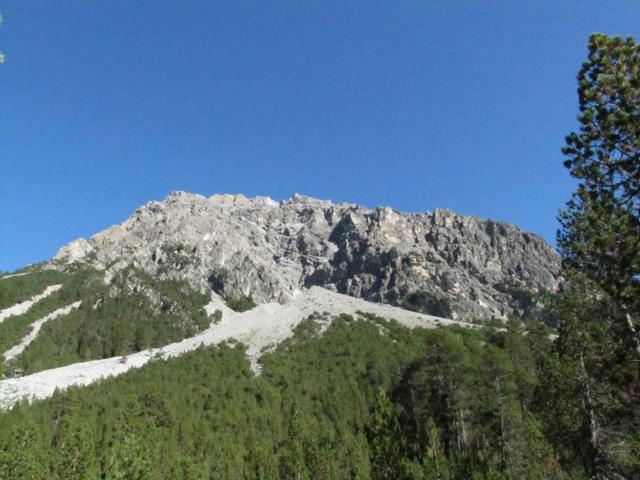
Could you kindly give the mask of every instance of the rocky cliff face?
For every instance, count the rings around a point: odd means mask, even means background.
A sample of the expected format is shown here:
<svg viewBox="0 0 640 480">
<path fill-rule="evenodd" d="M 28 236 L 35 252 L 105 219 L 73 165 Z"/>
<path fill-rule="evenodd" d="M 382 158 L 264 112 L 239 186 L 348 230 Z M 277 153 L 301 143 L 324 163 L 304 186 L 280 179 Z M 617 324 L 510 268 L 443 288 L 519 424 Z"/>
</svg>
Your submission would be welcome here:
<svg viewBox="0 0 640 480">
<path fill-rule="evenodd" d="M 215 195 L 211 198 L 176 191 L 161 202 L 151 202 L 136 211 L 131 218 L 88 239 L 75 241 L 60 250 L 53 262 L 59 269 L 74 261 L 83 261 L 105 271 L 107 280 L 116 272 L 131 264 L 159 278 L 183 279 L 201 292 L 212 288 L 227 298 L 251 297 L 257 303 L 275 300 L 284 302 L 303 288 L 317 285 L 371 301 L 400 304 L 414 292 L 423 291 L 451 300 L 455 316 L 503 316 L 521 309 L 523 291 L 556 290 L 559 280 L 559 259 L 551 247 L 541 238 L 505 223 L 459 215 L 447 210 L 415 214 L 403 214 L 388 208 L 367 209 L 353 204 L 337 204 L 297 195 L 280 203 L 265 197 L 247 198 L 241 195 Z"/>
</svg>

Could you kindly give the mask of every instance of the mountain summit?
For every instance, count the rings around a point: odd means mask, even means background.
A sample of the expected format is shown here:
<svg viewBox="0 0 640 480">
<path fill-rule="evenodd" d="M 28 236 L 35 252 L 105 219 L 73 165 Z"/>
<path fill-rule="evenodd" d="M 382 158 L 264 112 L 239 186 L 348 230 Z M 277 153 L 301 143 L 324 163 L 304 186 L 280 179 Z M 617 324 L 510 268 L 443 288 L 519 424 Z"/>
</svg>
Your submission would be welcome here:
<svg viewBox="0 0 640 480">
<path fill-rule="evenodd" d="M 296 194 L 284 201 L 276 201 L 268 197 L 249 198 L 243 195 L 214 195 L 210 197 L 176 191 L 162 201 L 153 201 L 140 208 L 127 220 L 89 238 L 77 240 L 62 248 L 52 261 L 60 270 L 79 260 L 105 272 L 107 280 L 126 267 L 134 266 L 161 280 L 182 280 L 202 293 L 212 289 L 227 300 L 248 300 L 259 303 L 274 301 L 285 303 L 303 289 L 318 286 L 370 301 L 425 308 L 429 313 L 456 318 L 503 317 L 526 309 L 527 293 L 554 290 L 558 287 L 560 262 L 554 250 L 541 238 L 507 223 L 459 215 L 448 210 L 411 214 L 402 213 L 387 207 L 372 210 L 353 204 L 338 204 Z M 437 311 L 428 311 L 435 303 Z"/>
</svg>

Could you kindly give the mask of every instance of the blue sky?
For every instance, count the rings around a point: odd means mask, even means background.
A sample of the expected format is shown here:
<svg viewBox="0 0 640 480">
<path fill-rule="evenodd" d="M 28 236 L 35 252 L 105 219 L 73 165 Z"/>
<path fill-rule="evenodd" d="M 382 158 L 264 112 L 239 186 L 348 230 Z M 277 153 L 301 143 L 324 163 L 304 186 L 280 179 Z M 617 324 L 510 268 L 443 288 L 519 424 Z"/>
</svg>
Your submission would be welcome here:
<svg viewBox="0 0 640 480">
<path fill-rule="evenodd" d="M 87 237 L 128 217 L 139 205 L 179 189 L 208 195 L 225 192 L 288 198 L 295 192 L 373 207 L 385 204 L 409 212 L 445 207 L 461 213 L 510 221 L 553 242 L 557 225 L 555 216 L 575 186 L 562 166 L 562 138 L 576 126 L 577 101 L 575 76 L 585 56 L 588 34 L 595 31 L 637 36 L 640 25 L 640 3 L 636 1 L 506 1 L 235 1 L 91 0 L 59 1 L 17 0 L 0 3 L 4 21 L 0 33 L 0 47 L 7 59 L 0 69 L 0 269 L 8 271 L 52 256 L 60 246 L 80 236 Z"/>
</svg>

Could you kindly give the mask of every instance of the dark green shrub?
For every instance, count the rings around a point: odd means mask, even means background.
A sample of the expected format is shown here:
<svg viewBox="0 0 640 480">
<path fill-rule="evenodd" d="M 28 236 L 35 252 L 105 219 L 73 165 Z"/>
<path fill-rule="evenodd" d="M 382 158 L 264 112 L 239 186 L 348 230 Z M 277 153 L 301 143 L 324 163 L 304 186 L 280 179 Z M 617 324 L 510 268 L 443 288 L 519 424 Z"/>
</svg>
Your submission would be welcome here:
<svg viewBox="0 0 640 480">
<path fill-rule="evenodd" d="M 408 310 L 419 312 L 440 317 L 450 318 L 452 314 L 451 300 L 444 296 L 422 290 L 411 293 L 407 296 L 402 304 L 402 307 Z"/>
<path fill-rule="evenodd" d="M 239 297 L 235 297 L 227 300 L 227 306 L 233 310 L 237 312 L 242 312 L 247 311 L 253 309 L 257 305 L 251 297 L 245 296 L 241 296 Z"/>
</svg>

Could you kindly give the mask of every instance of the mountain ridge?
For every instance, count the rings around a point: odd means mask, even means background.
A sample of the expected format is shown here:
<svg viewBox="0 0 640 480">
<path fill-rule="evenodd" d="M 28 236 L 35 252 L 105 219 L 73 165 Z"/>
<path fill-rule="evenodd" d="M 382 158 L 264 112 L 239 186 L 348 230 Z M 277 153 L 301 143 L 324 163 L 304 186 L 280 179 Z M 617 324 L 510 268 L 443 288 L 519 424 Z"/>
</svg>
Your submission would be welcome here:
<svg viewBox="0 0 640 480">
<path fill-rule="evenodd" d="M 250 198 L 240 194 L 217 194 L 209 197 L 178 191 L 159 201 L 151 201 L 136 210 L 130 218 L 87 239 L 78 239 L 60 249 L 50 265 L 61 269 L 73 262 L 82 261 L 104 271 L 107 279 L 130 264 L 162 278 L 184 280 L 197 290 L 213 289 L 225 298 L 250 298 L 260 303 L 276 300 L 285 302 L 301 289 L 319 286 L 371 301 L 401 306 L 419 293 L 423 298 L 443 300 L 452 305 L 451 318 L 506 316 L 523 312 L 523 292 L 555 291 L 560 284 L 558 256 L 544 239 L 508 223 L 457 214 L 447 209 L 418 213 L 403 213 L 388 207 L 366 208 L 353 203 L 335 203 L 298 194 L 280 202 L 264 196 Z"/>
</svg>

